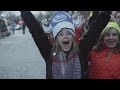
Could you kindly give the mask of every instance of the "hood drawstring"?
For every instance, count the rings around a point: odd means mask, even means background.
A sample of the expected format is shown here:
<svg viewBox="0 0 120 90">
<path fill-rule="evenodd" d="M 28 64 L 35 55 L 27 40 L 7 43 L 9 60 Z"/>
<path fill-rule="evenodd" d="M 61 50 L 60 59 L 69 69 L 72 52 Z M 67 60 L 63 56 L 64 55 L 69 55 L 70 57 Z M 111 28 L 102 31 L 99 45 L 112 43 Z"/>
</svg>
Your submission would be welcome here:
<svg viewBox="0 0 120 90">
<path fill-rule="evenodd" d="M 110 61 L 111 56 L 113 52 L 113 48 L 111 51 L 110 49 L 106 56 L 105 61 L 108 61 L 106 62 Z"/>
</svg>

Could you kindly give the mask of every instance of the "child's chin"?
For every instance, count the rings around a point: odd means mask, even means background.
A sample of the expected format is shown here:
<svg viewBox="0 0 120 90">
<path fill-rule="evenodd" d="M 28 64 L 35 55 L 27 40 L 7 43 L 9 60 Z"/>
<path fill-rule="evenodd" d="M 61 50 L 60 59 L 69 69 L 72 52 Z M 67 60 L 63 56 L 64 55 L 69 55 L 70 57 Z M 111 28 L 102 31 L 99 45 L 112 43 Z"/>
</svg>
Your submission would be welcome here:
<svg viewBox="0 0 120 90">
<path fill-rule="evenodd" d="M 68 49 L 63 49 L 64 52 L 66 52 L 70 51 L 69 47 Z"/>
</svg>

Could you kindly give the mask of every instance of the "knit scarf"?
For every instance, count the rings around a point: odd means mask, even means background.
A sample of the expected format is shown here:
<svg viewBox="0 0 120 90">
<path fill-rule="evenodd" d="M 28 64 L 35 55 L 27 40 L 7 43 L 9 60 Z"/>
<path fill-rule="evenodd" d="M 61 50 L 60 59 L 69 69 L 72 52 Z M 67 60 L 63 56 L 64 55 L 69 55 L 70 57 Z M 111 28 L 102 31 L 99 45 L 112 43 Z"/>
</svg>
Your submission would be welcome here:
<svg viewBox="0 0 120 90">
<path fill-rule="evenodd" d="M 70 51 L 67 59 L 65 58 L 65 54 L 62 52 L 57 53 L 53 53 L 52 60 L 52 71 L 53 79 L 81 79 L 81 66 L 78 54 L 77 54 L 72 51 L 71 52 Z"/>
</svg>

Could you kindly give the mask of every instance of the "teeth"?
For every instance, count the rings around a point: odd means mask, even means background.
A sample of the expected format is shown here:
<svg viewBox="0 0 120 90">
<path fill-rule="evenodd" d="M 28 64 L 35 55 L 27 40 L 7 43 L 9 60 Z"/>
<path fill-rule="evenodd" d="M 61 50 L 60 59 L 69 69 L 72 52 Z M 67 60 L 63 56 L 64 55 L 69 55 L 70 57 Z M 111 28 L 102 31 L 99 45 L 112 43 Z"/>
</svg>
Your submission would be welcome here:
<svg viewBox="0 0 120 90">
<path fill-rule="evenodd" d="M 108 41 L 108 43 L 113 43 L 113 41 Z"/>
<path fill-rule="evenodd" d="M 113 43 L 115 41 L 106 41 L 109 43 Z"/>
<path fill-rule="evenodd" d="M 69 44 L 69 42 L 63 42 L 63 44 Z"/>
</svg>

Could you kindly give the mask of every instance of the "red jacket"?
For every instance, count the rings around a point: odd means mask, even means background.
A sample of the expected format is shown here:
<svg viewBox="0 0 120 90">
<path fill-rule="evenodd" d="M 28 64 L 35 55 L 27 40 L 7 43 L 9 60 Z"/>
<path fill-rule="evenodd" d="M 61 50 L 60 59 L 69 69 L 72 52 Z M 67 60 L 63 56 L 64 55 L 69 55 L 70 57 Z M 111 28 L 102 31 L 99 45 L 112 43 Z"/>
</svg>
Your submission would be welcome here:
<svg viewBox="0 0 120 90">
<path fill-rule="evenodd" d="M 95 50 L 91 51 L 90 55 L 90 59 L 89 74 L 89 78 L 92 79 L 120 79 L 120 54 L 116 54 L 115 51 L 111 50 L 109 50 L 109 49 L 105 47 L 105 48 L 104 50 L 100 52 L 96 52 Z"/>
<path fill-rule="evenodd" d="M 76 27 L 75 30 L 75 39 L 78 44 L 80 41 L 81 35 L 83 31 L 82 27 Z"/>
</svg>

